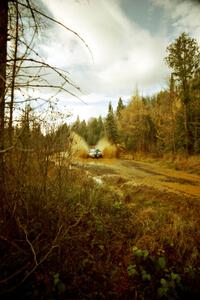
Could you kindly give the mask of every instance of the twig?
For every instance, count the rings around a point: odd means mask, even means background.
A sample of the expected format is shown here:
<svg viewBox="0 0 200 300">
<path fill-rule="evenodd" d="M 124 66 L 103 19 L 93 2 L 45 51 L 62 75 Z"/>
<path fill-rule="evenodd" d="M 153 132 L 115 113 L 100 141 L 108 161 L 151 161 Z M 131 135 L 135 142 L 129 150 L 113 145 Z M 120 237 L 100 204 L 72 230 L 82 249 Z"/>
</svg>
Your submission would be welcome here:
<svg viewBox="0 0 200 300">
<path fill-rule="evenodd" d="M 26 228 L 25 228 L 22 226 L 21 226 L 23 229 L 25 236 L 26 240 L 30 247 L 33 254 L 34 262 L 35 262 L 35 266 L 38 266 L 37 256 L 33 246 L 28 237 L 28 234 Z"/>
<path fill-rule="evenodd" d="M 92 52 L 90 48 L 83 38 L 76 32 L 55 19 L 47 15 L 35 8 L 32 8 L 31 11 L 34 12 L 35 12 L 49 20 L 59 25 L 75 35 L 82 41 L 89 51 L 92 58 L 92 62 L 93 61 L 93 57 Z M 27 5 L 16 0 L 12 0 L 9 2 L 13 2 L 16 3 L 16 2 L 20 5 L 22 6 L 30 9 L 31 8 Z"/>
</svg>

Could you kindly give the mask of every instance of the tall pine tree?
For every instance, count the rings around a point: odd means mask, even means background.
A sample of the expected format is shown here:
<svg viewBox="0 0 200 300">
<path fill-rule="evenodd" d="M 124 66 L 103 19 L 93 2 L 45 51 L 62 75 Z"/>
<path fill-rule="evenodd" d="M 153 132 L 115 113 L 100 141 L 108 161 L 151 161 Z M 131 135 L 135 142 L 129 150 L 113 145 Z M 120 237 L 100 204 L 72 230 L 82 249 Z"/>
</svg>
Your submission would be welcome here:
<svg viewBox="0 0 200 300">
<path fill-rule="evenodd" d="M 120 118 L 121 114 L 121 111 L 125 108 L 125 104 L 124 106 L 122 99 L 121 98 L 121 96 L 118 101 L 117 109 L 116 112 L 117 118 Z"/>
<path fill-rule="evenodd" d="M 119 136 L 118 129 L 115 117 L 112 106 L 111 102 L 109 102 L 108 113 L 106 118 L 105 123 L 106 134 L 109 141 L 113 144 L 118 144 L 119 142 Z"/>
<path fill-rule="evenodd" d="M 180 95 L 184 109 L 184 120 L 185 142 L 185 149 L 187 155 L 189 152 L 189 147 L 191 142 L 190 139 L 189 125 L 190 121 L 190 104 L 191 100 L 190 87 L 190 82 L 195 72 L 198 68 L 200 64 L 200 54 L 198 45 L 196 40 L 192 38 L 186 33 L 182 33 L 175 41 L 174 43 L 170 44 L 167 48 L 168 55 L 165 59 L 169 67 L 172 68 L 174 77 L 177 81 L 179 85 L 180 91 Z"/>
</svg>

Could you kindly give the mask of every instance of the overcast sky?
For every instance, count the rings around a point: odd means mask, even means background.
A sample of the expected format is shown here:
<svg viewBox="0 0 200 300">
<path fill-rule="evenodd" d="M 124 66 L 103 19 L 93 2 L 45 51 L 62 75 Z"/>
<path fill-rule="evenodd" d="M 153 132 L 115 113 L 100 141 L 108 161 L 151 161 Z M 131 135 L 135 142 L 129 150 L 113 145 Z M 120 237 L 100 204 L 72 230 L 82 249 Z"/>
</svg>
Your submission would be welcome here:
<svg viewBox="0 0 200 300">
<path fill-rule="evenodd" d="M 164 61 L 167 46 L 185 30 L 200 43 L 200 6 L 199 1 L 185 0 L 89 0 L 42 0 L 52 16 L 79 34 L 89 46 L 92 52 L 92 56 L 81 40 L 71 33 L 58 26 L 52 26 L 48 33 L 48 43 L 42 44 L 41 49 L 47 62 L 62 68 L 69 72 L 72 80 L 80 86 L 84 94 L 80 97 L 88 104 L 86 105 L 68 95 L 60 95 L 61 100 L 60 105 L 65 105 L 73 114 L 75 119 L 78 114 L 81 119 L 87 119 L 93 116 L 106 116 L 109 100 L 115 108 L 120 95 L 125 102 L 130 98 L 137 86 L 141 94 L 146 95 L 154 93 L 165 87 L 170 72 Z"/>
</svg>

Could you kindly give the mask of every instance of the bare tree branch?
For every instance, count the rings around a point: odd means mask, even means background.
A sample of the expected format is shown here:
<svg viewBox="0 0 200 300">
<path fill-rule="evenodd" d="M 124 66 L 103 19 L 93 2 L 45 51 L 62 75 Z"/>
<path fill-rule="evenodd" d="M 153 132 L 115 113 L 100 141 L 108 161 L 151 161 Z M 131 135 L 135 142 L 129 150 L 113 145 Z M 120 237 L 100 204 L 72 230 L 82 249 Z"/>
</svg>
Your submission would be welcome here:
<svg viewBox="0 0 200 300">
<path fill-rule="evenodd" d="M 32 13 L 35 12 L 49 20 L 59 25 L 75 35 L 82 41 L 89 51 L 92 58 L 92 62 L 93 61 L 93 57 L 92 52 L 90 48 L 83 38 L 75 31 L 66 26 L 62 23 L 51 17 L 47 15 L 35 8 L 32 8 L 31 6 L 31 11 Z M 22 6 L 30 9 L 30 6 L 20 2 L 21 1 L 14 0 L 10 0 L 10 2 L 16 2 L 14 3 L 18 2 L 17 3 Z"/>
</svg>

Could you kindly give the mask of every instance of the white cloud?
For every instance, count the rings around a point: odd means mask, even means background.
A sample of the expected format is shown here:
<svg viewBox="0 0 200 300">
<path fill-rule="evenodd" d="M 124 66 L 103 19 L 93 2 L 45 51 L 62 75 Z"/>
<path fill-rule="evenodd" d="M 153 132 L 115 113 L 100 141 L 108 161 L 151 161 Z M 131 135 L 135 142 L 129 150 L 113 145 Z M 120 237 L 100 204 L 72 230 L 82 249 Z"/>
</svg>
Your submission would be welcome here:
<svg viewBox="0 0 200 300">
<path fill-rule="evenodd" d="M 89 4 L 83 1 L 78 3 L 72 0 L 68 1 L 56 1 L 42 0 L 46 3 L 57 19 L 80 34 L 90 47 L 94 57 L 94 64 L 92 64 L 88 51 L 84 48 L 83 44 L 72 35 L 59 30 L 56 34 L 53 44 L 44 48 L 47 54 L 49 62 L 54 61 L 62 67 L 66 67 L 80 84 L 88 93 L 101 92 L 111 94 L 117 94 L 129 92 L 137 83 L 142 89 L 146 89 L 154 84 L 157 84 L 158 74 L 166 76 L 167 69 L 163 63 L 163 57 L 166 46 L 166 41 L 160 38 L 151 36 L 148 31 L 141 28 L 135 23 L 127 18 L 120 6 L 120 1 L 112 0 L 90 1 Z M 159 69 L 162 65 L 162 71 Z M 58 57 L 57 53 L 60 53 Z"/>
<path fill-rule="evenodd" d="M 92 60 L 89 51 L 81 41 L 74 35 L 59 27 L 55 27 L 51 32 L 48 44 L 42 46 L 42 50 L 45 54 L 47 62 L 56 65 L 69 71 L 72 79 L 82 88 L 86 95 L 83 100 L 91 104 L 91 99 L 98 99 L 98 103 L 102 102 L 102 106 L 107 111 L 107 99 L 117 99 L 122 95 L 128 96 L 132 93 L 135 86 L 138 85 L 139 89 L 146 94 L 165 84 L 169 71 L 164 61 L 166 47 L 174 36 L 185 28 L 190 29 L 195 36 L 199 34 L 199 30 L 197 14 L 200 15 L 198 7 L 188 1 L 162 0 L 145 0 L 153 2 L 154 7 L 161 7 L 165 10 L 173 24 L 174 30 L 170 37 L 163 34 L 157 35 L 152 35 L 149 29 L 142 28 L 126 15 L 123 10 L 121 4 L 123 0 L 93 0 L 89 1 L 59 0 L 43 0 L 56 19 L 60 21 L 68 27 L 77 32 L 85 41 L 89 46 L 93 54 L 94 62 Z M 81 113 L 86 115 L 98 112 L 102 113 L 102 108 L 90 105 L 90 108 L 84 107 Z M 76 106 L 75 110 L 80 109 Z"/>
<path fill-rule="evenodd" d="M 200 5 L 199 1 L 191 0 L 151 0 L 152 3 L 157 6 L 163 8 L 171 21 L 174 28 L 174 31 L 172 37 L 176 36 L 180 34 L 184 31 L 188 33 L 193 37 L 200 43 Z"/>
</svg>

